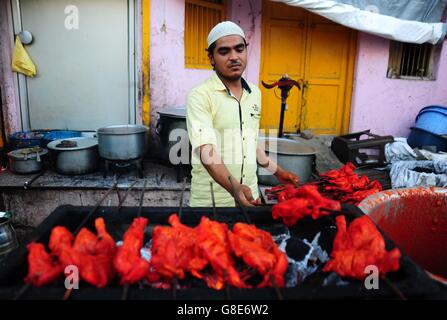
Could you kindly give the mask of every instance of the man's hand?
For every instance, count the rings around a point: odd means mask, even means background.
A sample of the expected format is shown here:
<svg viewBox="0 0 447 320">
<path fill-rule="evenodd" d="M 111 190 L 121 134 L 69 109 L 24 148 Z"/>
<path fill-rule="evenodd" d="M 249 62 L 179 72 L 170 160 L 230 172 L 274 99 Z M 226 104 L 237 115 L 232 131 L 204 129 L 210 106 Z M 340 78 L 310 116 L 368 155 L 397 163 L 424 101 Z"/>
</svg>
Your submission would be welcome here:
<svg viewBox="0 0 447 320">
<path fill-rule="evenodd" d="M 278 180 L 282 183 L 284 184 L 289 183 L 295 184 L 299 183 L 299 177 L 293 173 L 289 171 L 287 171 L 279 167 L 275 175 Z"/>
<path fill-rule="evenodd" d="M 261 204 L 261 202 L 260 198 L 254 200 L 251 190 L 248 186 L 242 184 L 238 184 L 234 186 L 234 192 L 233 197 L 237 200 L 239 201 L 242 206 L 253 206 Z"/>
</svg>

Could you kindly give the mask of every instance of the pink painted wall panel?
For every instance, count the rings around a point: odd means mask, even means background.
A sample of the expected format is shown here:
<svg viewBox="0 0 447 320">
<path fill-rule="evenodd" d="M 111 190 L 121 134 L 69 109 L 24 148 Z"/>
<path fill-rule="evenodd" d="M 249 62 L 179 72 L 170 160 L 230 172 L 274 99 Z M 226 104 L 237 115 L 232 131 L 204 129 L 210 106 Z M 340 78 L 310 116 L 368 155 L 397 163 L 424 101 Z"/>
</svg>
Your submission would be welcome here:
<svg viewBox="0 0 447 320">
<path fill-rule="evenodd" d="M 389 51 L 389 40 L 359 32 L 358 39 L 358 47 L 351 110 L 351 121 L 350 128 L 351 132 L 369 129 L 378 134 L 390 134 L 396 136 L 407 137 L 410 131 L 410 127 L 414 125 L 414 121 L 417 114 L 422 107 L 433 104 L 447 106 L 447 40 L 444 41 L 437 72 L 437 81 L 386 79 Z"/>
</svg>

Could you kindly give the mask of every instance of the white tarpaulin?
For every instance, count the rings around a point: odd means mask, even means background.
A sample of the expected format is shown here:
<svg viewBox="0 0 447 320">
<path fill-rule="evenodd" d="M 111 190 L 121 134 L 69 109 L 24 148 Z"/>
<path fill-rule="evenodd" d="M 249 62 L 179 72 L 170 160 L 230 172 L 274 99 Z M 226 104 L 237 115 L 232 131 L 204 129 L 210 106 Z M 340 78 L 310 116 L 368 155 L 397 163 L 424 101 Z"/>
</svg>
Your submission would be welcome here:
<svg viewBox="0 0 447 320">
<path fill-rule="evenodd" d="M 419 44 L 427 42 L 433 44 L 440 43 L 445 37 L 447 30 L 447 24 L 433 21 L 439 21 L 446 6 L 447 0 L 431 0 L 394 1 L 372 0 L 368 1 L 358 0 L 271 0 L 277 2 L 281 2 L 293 6 L 298 6 L 345 26 L 393 40 Z"/>
</svg>

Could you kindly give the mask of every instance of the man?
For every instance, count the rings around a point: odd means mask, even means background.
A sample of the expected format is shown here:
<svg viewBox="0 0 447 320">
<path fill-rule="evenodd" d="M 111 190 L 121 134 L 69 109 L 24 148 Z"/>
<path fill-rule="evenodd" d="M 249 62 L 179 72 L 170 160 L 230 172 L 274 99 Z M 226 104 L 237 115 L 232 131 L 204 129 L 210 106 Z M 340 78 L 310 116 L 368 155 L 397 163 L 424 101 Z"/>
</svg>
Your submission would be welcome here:
<svg viewBox="0 0 447 320">
<path fill-rule="evenodd" d="M 235 206 L 235 199 L 240 201 L 241 205 L 252 206 L 260 203 L 256 173 L 257 163 L 271 172 L 282 182 L 298 182 L 298 177 L 292 173 L 284 170 L 266 156 L 265 152 L 257 144 L 260 117 L 261 113 L 261 92 L 256 86 L 246 81 L 242 76 L 247 64 L 247 44 L 243 30 L 233 22 L 226 21 L 218 24 L 211 30 L 208 36 L 208 56 L 215 72 L 209 79 L 189 93 L 187 103 L 187 126 L 190 142 L 192 146 L 192 178 L 190 206 L 195 207 L 205 206 L 209 208 L 212 204 L 210 182 L 213 182 L 216 206 Z"/>
</svg>

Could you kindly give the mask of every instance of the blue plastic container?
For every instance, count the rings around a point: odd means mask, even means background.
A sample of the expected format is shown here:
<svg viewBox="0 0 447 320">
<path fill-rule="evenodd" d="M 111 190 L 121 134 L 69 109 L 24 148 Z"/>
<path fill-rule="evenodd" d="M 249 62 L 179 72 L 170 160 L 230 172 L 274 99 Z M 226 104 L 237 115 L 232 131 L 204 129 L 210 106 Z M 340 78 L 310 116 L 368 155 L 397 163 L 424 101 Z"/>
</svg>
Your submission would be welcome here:
<svg viewBox="0 0 447 320">
<path fill-rule="evenodd" d="M 9 142 L 12 149 L 13 150 L 37 146 L 41 146 L 42 140 L 45 135 L 51 131 L 45 130 L 34 130 L 32 131 L 20 131 L 14 133 L 9 136 Z"/>
<path fill-rule="evenodd" d="M 436 152 L 443 151 L 447 151 L 447 138 L 433 133 L 426 130 L 414 127 L 411 127 L 411 132 L 407 140 L 408 144 L 413 148 L 417 147 L 418 148 L 424 148 Z"/>
<path fill-rule="evenodd" d="M 421 110 L 416 118 L 415 122 L 415 127 L 421 129 L 426 130 L 432 133 L 439 135 L 443 135 L 447 134 L 447 108 L 440 106 L 429 106 L 422 109 Z"/>
<path fill-rule="evenodd" d="M 80 137 L 82 136 L 82 132 L 78 131 L 72 131 L 57 130 L 46 133 L 42 140 L 42 147 L 46 147 L 48 143 L 55 140 L 71 138 Z"/>
</svg>

